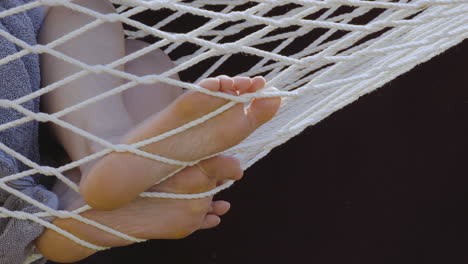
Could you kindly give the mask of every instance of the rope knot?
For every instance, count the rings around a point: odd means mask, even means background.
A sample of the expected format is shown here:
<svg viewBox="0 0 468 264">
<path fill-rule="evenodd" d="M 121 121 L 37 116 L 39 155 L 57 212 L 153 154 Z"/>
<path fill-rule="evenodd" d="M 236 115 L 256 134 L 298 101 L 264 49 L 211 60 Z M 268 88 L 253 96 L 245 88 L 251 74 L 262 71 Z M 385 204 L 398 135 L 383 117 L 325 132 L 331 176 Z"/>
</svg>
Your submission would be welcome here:
<svg viewBox="0 0 468 264">
<path fill-rule="evenodd" d="M 226 43 L 222 45 L 222 47 L 226 53 L 234 53 L 239 51 L 240 49 L 239 44 L 233 43 Z"/>
<path fill-rule="evenodd" d="M 145 84 L 154 84 L 156 81 L 155 77 L 157 76 L 153 75 L 146 75 L 148 76 L 143 76 L 138 78 L 137 81 L 138 83 Z"/>
<path fill-rule="evenodd" d="M 35 119 L 39 122 L 45 123 L 50 121 L 49 119 L 49 115 L 45 113 L 41 113 L 43 112 L 39 113 L 36 113 L 35 115 Z"/>
<path fill-rule="evenodd" d="M 130 152 L 131 150 L 130 146 L 129 146 L 125 144 L 120 144 L 116 145 L 113 145 L 113 148 L 112 149 L 116 152 L 121 153 L 126 152 Z"/>
<path fill-rule="evenodd" d="M 101 74 L 106 68 L 106 66 L 102 65 L 92 65 L 94 66 L 90 66 L 89 69 L 93 72 L 97 74 Z"/>
<path fill-rule="evenodd" d="M 49 166 L 42 166 L 39 168 L 39 172 L 44 175 L 51 176 L 55 175 L 55 174 L 57 171 L 57 169 Z"/>
<path fill-rule="evenodd" d="M 46 46 L 38 44 L 34 46 L 29 47 L 31 48 L 30 49 L 33 53 L 38 54 L 45 53 L 47 50 Z"/>
<path fill-rule="evenodd" d="M 110 22 L 116 22 L 121 20 L 119 19 L 121 16 L 121 15 L 117 13 L 113 13 L 111 14 L 106 14 L 106 20 Z"/>
</svg>

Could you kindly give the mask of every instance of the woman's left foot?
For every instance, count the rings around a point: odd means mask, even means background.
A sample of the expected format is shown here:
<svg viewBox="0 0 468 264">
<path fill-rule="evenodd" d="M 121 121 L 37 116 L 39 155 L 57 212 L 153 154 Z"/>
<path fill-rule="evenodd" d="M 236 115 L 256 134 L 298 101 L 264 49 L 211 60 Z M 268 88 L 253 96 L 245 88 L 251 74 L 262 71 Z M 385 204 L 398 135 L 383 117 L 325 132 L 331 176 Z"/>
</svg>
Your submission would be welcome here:
<svg viewBox="0 0 468 264">
<path fill-rule="evenodd" d="M 212 197 L 188 200 L 145 198 L 139 197 L 124 207 L 113 211 L 101 211 L 92 209 L 81 214 L 82 216 L 112 228 L 128 235 L 142 239 L 177 239 L 185 237 L 198 230 L 216 227 L 221 221 L 220 217 L 229 210 L 230 204 L 225 201 L 212 201 Z M 239 180 L 242 176 L 243 172 L 237 160 L 226 156 L 218 156 L 201 162 L 196 166 L 188 167 L 172 177 L 148 190 L 148 191 L 184 194 L 190 194 L 203 192 L 211 190 L 226 180 Z M 46 258 L 56 262 L 75 262 L 94 254 L 96 251 L 78 244 L 48 228 L 36 241 L 36 247 Z M 73 219 L 62 219 L 58 218 L 52 223 L 81 239 L 102 247 L 114 247 L 127 245 L 132 243 L 89 225 Z M 62 193 L 61 205 L 66 204 L 70 211 L 76 209 L 85 204 L 78 194 L 70 190 L 71 193 Z M 73 171 L 69 177 L 76 179 L 80 176 L 78 171 Z"/>
</svg>

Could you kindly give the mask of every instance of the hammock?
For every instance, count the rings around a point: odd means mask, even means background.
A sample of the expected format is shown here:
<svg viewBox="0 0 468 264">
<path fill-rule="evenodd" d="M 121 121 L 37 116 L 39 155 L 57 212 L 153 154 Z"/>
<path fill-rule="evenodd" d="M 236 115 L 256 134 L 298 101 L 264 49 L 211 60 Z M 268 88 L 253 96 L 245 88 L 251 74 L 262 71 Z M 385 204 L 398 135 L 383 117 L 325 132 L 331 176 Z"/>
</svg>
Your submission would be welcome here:
<svg viewBox="0 0 468 264">
<path fill-rule="evenodd" d="M 43 205 L 5 184 L 9 181 L 37 173 L 56 177 L 78 192 L 78 187 L 61 173 L 92 159 L 96 159 L 114 151 L 126 151 L 145 156 L 138 148 L 185 130 L 223 112 L 218 110 L 190 123 L 152 139 L 126 146 L 114 145 L 59 119 L 63 115 L 143 83 L 162 82 L 233 100 L 224 110 L 238 102 L 247 103 L 255 97 L 283 96 L 283 103 L 279 113 L 240 144 L 224 152 L 239 159 L 244 170 L 266 155 L 273 149 L 336 111 L 411 69 L 461 42 L 468 37 L 468 0 L 383 0 L 373 1 L 351 0 L 212 0 L 111 0 L 117 7 L 118 14 L 101 14 L 65 0 L 38 0 L 0 13 L 1 18 L 43 5 L 60 5 L 96 17 L 95 21 L 46 45 L 29 46 L 6 32 L 0 34 L 23 49 L 15 55 L 0 59 L 0 66 L 30 53 L 50 53 L 80 67 L 81 71 L 67 78 L 17 100 L 0 102 L 0 106 L 13 108 L 24 114 L 24 118 L 0 126 L 0 131 L 33 120 L 56 123 L 107 147 L 94 155 L 58 168 L 45 167 L 29 161 L 4 145 L 0 144 L 1 149 L 32 168 L 26 171 L 0 179 L 1 188 L 41 208 L 44 212 L 32 214 L 4 210 L 0 217 L 14 217 L 33 221 L 56 231 L 79 244 L 95 250 L 106 249 L 86 242 L 40 218 L 48 216 L 76 219 L 133 242 L 142 242 L 137 238 L 131 237 L 78 215 L 91 207 L 86 206 L 72 212 L 56 211 Z M 55 46 L 101 24 L 106 21 L 121 21 L 125 26 L 127 38 L 146 39 L 150 46 L 107 65 L 87 65 L 54 50 Z M 33 113 L 23 108 L 21 104 L 55 89 L 79 77 L 94 72 L 106 72 L 130 81 L 126 84 L 54 114 Z M 201 79 L 221 74 L 251 76 L 262 75 L 268 80 L 267 86 L 279 88 L 279 92 L 262 92 L 236 97 L 225 94 L 213 93 L 192 84 Z M 176 67 L 162 74 L 139 77 L 118 71 L 116 67 L 156 49 L 162 49 L 175 60 Z M 142 193 L 146 197 L 192 199 L 212 195 L 230 186 L 231 181 L 207 193 L 190 195 L 180 195 L 160 193 Z M 241 55 L 248 62 L 236 72 L 224 72 L 224 68 Z M 202 73 L 190 82 L 176 81 L 168 76 L 196 71 Z M 185 32 L 171 32 L 171 23 L 197 20 L 196 24 L 187 22 Z M 155 20 L 142 22 L 137 17 L 143 13 L 152 15 Z M 181 163 L 186 166 L 199 162 Z M 154 155 L 149 158 L 162 160 Z M 38 257 L 34 254 L 28 261 Z"/>
</svg>

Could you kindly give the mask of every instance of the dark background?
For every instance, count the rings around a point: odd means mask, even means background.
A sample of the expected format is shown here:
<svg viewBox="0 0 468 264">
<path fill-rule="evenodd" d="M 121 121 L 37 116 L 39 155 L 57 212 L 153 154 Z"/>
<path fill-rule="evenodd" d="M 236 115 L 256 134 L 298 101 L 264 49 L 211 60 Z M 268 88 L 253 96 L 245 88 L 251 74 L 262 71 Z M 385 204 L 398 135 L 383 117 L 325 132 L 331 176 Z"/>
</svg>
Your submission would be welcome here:
<svg viewBox="0 0 468 264">
<path fill-rule="evenodd" d="M 276 149 L 248 170 L 244 179 L 219 197 L 233 203 L 232 211 L 224 217 L 221 226 L 212 230 L 198 232 L 186 239 L 171 241 L 153 241 L 99 253 L 80 264 L 175 263 L 197 264 L 312 263 L 329 264 L 342 263 L 451 263 L 468 263 L 468 172 L 468 40 L 441 55 L 405 74 L 383 87 L 339 111 Z"/>
</svg>

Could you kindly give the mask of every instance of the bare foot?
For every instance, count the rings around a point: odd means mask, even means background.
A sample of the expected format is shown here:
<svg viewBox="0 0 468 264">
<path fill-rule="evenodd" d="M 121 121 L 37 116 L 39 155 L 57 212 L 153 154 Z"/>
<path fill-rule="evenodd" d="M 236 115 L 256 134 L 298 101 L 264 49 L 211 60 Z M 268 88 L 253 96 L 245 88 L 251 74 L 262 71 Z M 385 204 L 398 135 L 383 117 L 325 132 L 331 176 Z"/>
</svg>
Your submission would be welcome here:
<svg viewBox="0 0 468 264">
<path fill-rule="evenodd" d="M 185 237 L 197 230 L 215 227 L 220 223 L 220 216 L 224 215 L 230 208 L 230 203 L 223 201 L 212 202 L 212 197 L 202 199 L 190 200 L 182 200 L 147 198 L 138 198 L 122 208 L 112 211 L 101 211 L 93 209 L 81 214 L 82 216 L 103 224 L 131 236 L 143 239 L 177 239 Z M 153 187 L 149 191 L 187 194 L 208 191 L 226 180 L 239 180 L 243 173 L 237 160 L 226 156 L 219 156 L 200 162 L 199 166 L 203 169 L 196 166 L 186 168 L 171 178 Z M 36 247 L 46 258 L 56 262 L 75 262 L 92 255 L 95 251 L 77 244 L 52 230 L 47 229 L 36 242 Z M 57 219 L 52 223 L 84 240 L 103 247 L 112 247 L 128 245 L 133 242 L 122 239 L 96 228 L 72 219 Z M 65 195 L 61 194 L 62 202 L 68 205 L 68 210 L 73 210 L 85 204 L 78 195 Z M 79 179 L 79 171 L 75 171 L 68 177 Z"/>
<path fill-rule="evenodd" d="M 238 104 L 228 110 L 201 124 L 158 142 L 145 146 L 140 150 L 176 160 L 187 161 L 194 161 L 225 150 L 238 144 L 260 126 L 272 118 L 276 113 L 280 105 L 281 98 L 261 98 L 253 101 L 245 111 L 244 104 Z M 99 160 L 83 177 L 80 186 L 84 198 L 91 207 L 103 210 L 110 210 L 124 206 L 164 177 L 176 170 L 179 166 L 155 161 L 129 153 L 112 153 Z M 182 95 L 161 112 L 150 117 L 141 124 L 129 132 L 124 138 L 123 143 L 130 144 L 154 137 L 176 128 L 201 117 L 213 111 L 230 101 L 198 92 L 191 91 Z M 254 92 L 264 87 L 266 81 L 261 77 L 250 78 L 240 77 L 231 78 L 224 76 L 216 78 L 210 78 L 202 81 L 200 85 L 212 91 L 220 91 L 234 95 Z"/>
</svg>

